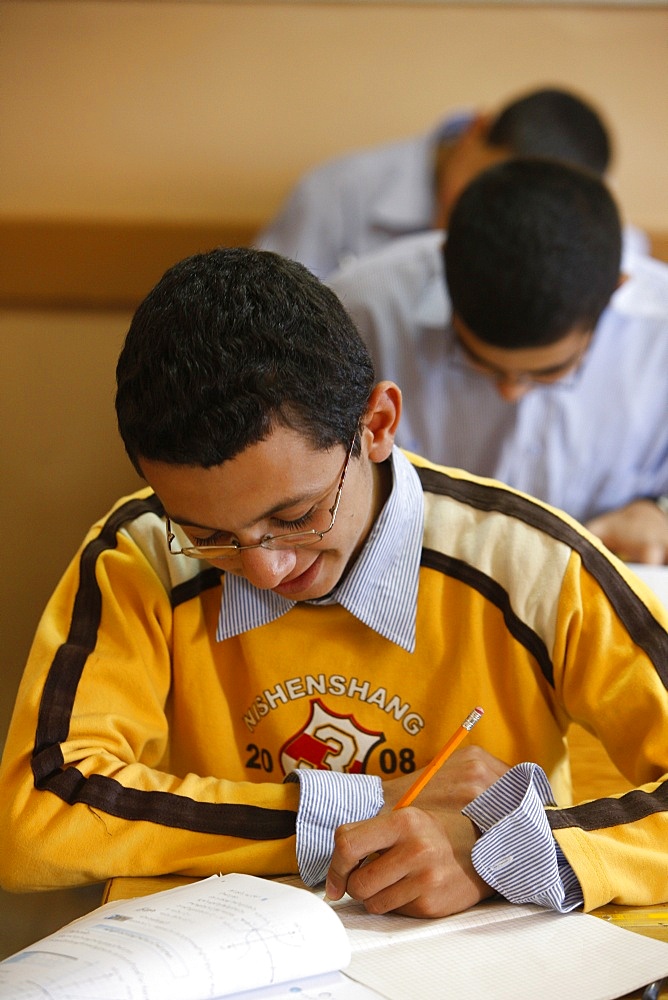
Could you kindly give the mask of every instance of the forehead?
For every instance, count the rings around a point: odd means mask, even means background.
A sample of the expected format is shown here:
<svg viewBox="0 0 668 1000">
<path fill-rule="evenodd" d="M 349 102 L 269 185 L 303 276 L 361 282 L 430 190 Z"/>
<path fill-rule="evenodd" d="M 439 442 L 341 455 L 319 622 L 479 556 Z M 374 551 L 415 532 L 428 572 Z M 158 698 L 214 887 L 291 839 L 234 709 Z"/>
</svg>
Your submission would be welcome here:
<svg viewBox="0 0 668 1000">
<path fill-rule="evenodd" d="M 583 338 L 587 335 L 587 331 L 578 328 L 571 331 L 559 340 L 549 344 L 524 348 L 505 348 L 487 343 L 474 334 L 459 317 L 455 316 L 453 322 L 457 335 L 463 344 L 473 352 L 481 360 L 500 369 L 511 371 L 541 371 L 567 362 L 582 348 Z"/>
<path fill-rule="evenodd" d="M 339 470 L 340 449 L 318 450 L 307 437 L 293 430 L 278 426 L 266 439 L 248 447 L 233 458 L 215 467 L 175 465 L 146 459 L 140 461 L 144 476 L 161 500 L 170 517 L 182 524 L 235 529 L 252 526 L 270 511 L 319 496 Z"/>
</svg>

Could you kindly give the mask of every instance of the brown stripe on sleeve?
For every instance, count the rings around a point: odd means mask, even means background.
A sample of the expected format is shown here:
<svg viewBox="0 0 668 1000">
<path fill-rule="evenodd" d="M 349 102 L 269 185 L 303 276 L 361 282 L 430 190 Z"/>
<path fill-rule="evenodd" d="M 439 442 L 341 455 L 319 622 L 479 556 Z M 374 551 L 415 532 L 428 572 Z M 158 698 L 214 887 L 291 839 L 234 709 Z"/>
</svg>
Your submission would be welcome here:
<svg viewBox="0 0 668 1000">
<path fill-rule="evenodd" d="M 106 550 L 116 548 L 118 531 L 123 524 L 146 513 L 162 514 L 162 508 L 155 494 L 145 499 L 132 499 L 112 512 L 97 537 L 88 543 L 81 554 L 79 568 L 79 585 L 74 603 L 67 641 L 58 648 L 48 674 L 40 704 L 34 754 L 35 758 L 46 748 L 67 738 L 70 717 L 78 684 L 86 661 L 96 644 L 102 608 L 100 590 L 95 574 L 97 558 Z"/>
<path fill-rule="evenodd" d="M 552 830 L 566 829 L 576 827 L 586 831 L 592 831 L 625 825 L 638 821 L 655 814 L 668 811 L 668 782 L 663 782 L 652 792 L 647 792 L 640 789 L 634 789 L 617 798 L 601 798 L 591 802 L 573 806 L 563 810 L 547 809 L 547 816 Z"/>
<path fill-rule="evenodd" d="M 480 510 L 497 512 L 513 517 L 563 543 L 578 553 L 585 568 L 598 582 L 634 643 L 642 649 L 651 660 L 664 686 L 668 689 L 668 631 L 657 627 L 656 620 L 641 599 L 617 571 L 612 563 L 588 538 L 560 516 L 529 498 L 499 486 L 492 486 L 466 479 L 459 479 L 437 470 L 414 466 L 426 491 L 451 498 Z"/>
<path fill-rule="evenodd" d="M 289 810 L 280 810 L 240 804 L 199 802 L 187 797 L 160 791 L 146 791 L 125 787 L 115 779 L 100 775 L 91 775 L 88 779 L 75 768 L 67 768 L 52 775 L 40 786 L 48 789 L 70 804 L 82 803 L 123 820 L 153 822 L 162 826 L 201 833 L 237 837 L 250 840 L 265 840 L 284 839 L 294 835 L 296 828 L 296 814 Z"/>
<path fill-rule="evenodd" d="M 421 565 L 437 570 L 466 584 L 476 590 L 501 611 L 507 628 L 516 640 L 525 647 L 538 663 L 542 673 L 550 685 L 554 687 L 554 678 L 552 660 L 542 638 L 513 612 L 507 591 L 488 575 L 463 561 L 428 549 L 422 549 Z"/>
</svg>

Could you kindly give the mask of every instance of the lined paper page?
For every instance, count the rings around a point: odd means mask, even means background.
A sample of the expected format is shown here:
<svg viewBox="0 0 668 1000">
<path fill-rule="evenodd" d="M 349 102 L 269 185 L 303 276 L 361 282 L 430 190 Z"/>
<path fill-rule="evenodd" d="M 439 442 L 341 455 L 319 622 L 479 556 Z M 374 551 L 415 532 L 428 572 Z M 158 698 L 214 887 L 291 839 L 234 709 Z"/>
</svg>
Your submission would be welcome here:
<svg viewBox="0 0 668 1000">
<path fill-rule="evenodd" d="M 380 992 L 388 1000 L 401 1000 L 418 995 L 421 1000 L 458 1000 L 467 995 L 511 997 L 515 1000 L 565 1000 L 610 1000 L 668 974 L 668 944 L 625 931 L 595 917 L 580 913 L 560 914 L 535 907 L 518 907 L 495 901 L 443 920 L 420 921 L 395 915 L 379 918 L 360 913 L 356 904 L 347 904 L 338 910 L 350 938 L 354 957 L 344 972 L 352 978 Z"/>
</svg>

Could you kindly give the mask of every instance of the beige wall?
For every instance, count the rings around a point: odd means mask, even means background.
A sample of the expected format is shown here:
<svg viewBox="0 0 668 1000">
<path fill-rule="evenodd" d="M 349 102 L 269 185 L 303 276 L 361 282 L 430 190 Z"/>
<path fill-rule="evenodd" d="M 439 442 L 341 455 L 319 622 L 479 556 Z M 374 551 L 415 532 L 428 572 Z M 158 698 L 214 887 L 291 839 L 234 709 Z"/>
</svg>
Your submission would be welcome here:
<svg viewBox="0 0 668 1000">
<path fill-rule="evenodd" d="M 423 130 L 454 106 L 489 106 L 523 88 L 546 83 L 566 84 L 584 91 L 606 111 L 619 139 L 614 183 L 630 219 L 653 230 L 668 231 L 668 134 L 665 97 L 668 60 L 668 10 L 659 8 L 416 4 L 124 2 L 13 2 L 0 2 L 0 220 L 37 220 L 146 222 L 256 225 L 264 221 L 302 170 L 334 153 Z M 137 481 L 117 440 L 113 412 L 113 368 L 129 318 L 127 313 L 4 311 L 0 313 L 0 519 L 2 523 L 0 745 L 29 642 L 45 600 L 89 523 Z M 22 909 L 0 897 L 0 930 L 3 911 L 14 936 L 5 940 L 12 950 L 46 932 L 72 912 L 39 901 Z M 6 226 L 0 265 L 30 270 L 30 289 L 45 281 L 43 244 L 54 232 L 29 226 L 17 266 L 19 230 Z M 62 283 L 74 266 L 71 246 L 56 243 L 65 229 L 55 229 L 55 253 L 63 273 L 51 267 L 48 278 Z M 104 265 L 79 241 L 87 280 Z M 122 270 L 135 270 L 140 252 L 114 263 Z M 92 905 L 95 898 L 75 896 L 73 906 Z"/>
<path fill-rule="evenodd" d="M 668 127 L 665 102 L 668 58 L 668 8 L 617 6 L 382 3 L 124 2 L 6 1 L 0 5 L 0 88 L 3 125 L 0 215 L 262 221 L 304 168 L 338 152 L 422 130 L 453 106 L 491 106 L 521 89 L 543 83 L 567 84 L 585 92 L 605 110 L 619 139 L 614 181 L 629 217 L 642 226 L 668 230 Z"/>
</svg>

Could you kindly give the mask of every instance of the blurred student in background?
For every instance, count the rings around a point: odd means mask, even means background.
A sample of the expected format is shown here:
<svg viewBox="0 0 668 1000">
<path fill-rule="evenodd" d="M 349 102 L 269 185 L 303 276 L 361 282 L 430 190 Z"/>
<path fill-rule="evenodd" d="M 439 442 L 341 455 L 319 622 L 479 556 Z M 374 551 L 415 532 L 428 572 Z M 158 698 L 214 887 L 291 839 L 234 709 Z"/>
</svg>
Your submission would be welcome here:
<svg viewBox="0 0 668 1000">
<path fill-rule="evenodd" d="M 536 156 L 562 160 L 604 175 L 611 163 L 611 140 L 600 114 L 586 100 L 559 88 L 543 88 L 523 94 L 494 113 L 460 113 L 449 116 L 430 133 L 336 158 L 307 173 L 297 184 L 276 217 L 258 237 L 257 245 L 300 261 L 322 279 L 337 268 L 400 237 L 434 228 L 447 227 L 452 205 L 467 183 L 484 168 L 514 156 Z M 631 226 L 625 230 L 625 251 L 646 252 L 649 244 L 644 234 Z"/>
<path fill-rule="evenodd" d="M 593 174 L 554 161 L 513 159 L 479 173 L 454 206 L 446 239 L 438 230 L 403 239 L 339 271 L 328 280 L 356 324 L 371 353 L 378 375 L 402 386 L 405 407 L 396 442 L 443 464 L 497 479 L 555 505 L 587 524 L 613 551 L 634 562 L 668 563 L 668 265 L 639 254 L 620 272 L 621 227 L 615 202 L 603 182 Z"/>
</svg>

